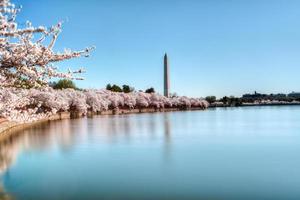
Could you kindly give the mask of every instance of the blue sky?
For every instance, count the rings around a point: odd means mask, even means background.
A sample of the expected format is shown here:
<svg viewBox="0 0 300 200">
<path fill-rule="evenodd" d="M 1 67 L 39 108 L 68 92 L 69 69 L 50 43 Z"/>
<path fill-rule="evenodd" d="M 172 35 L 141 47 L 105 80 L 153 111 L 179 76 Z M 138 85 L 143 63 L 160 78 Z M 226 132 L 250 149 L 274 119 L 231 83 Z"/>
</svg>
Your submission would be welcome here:
<svg viewBox="0 0 300 200">
<path fill-rule="evenodd" d="M 78 49 L 94 45 L 98 48 L 93 52 L 90 58 L 83 58 L 61 63 L 59 66 L 76 68 L 84 66 L 88 72 L 84 76 L 86 80 L 76 82 L 78 86 L 88 88 L 103 88 L 107 83 L 126 84 L 132 85 L 137 89 L 145 89 L 152 86 L 162 93 L 163 79 L 163 56 L 166 51 L 169 55 L 171 70 L 171 90 L 181 95 L 196 96 L 216 95 L 220 97 L 226 95 L 238 95 L 255 91 L 269 93 L 300 91 L 299 77 L 300 71 L 300 1 L 294 0 L 171 0 L 47 0 L 30 1 L 15 0 L 16 4 L 23 5 L 23 9 L 18 18 L 18 22 L 32 21 L 33 25 L 44 25 L 49 26 L 61 20 L 65 21 L 63 30 L 55 48 L 61 51 L 65 48 Z"/>
</svg>

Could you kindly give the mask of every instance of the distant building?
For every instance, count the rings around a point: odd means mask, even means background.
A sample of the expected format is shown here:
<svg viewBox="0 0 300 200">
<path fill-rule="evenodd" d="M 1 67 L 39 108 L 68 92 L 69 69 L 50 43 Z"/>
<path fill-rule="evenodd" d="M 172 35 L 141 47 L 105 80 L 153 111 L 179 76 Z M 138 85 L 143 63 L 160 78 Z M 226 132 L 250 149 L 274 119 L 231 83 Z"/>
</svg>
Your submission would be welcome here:
<svg viewBox="0 0 300 200">
<path fill-rule="evenodd" d="M 166 53 L 164 56 L 164 96 L 169 97 L 170 95 L 170 85 L 169 68 L 168 57 Z"/>
<path fill-rule="evenodd" d="M 288 93 L 288 97 L 293 98 L 300 98 L 300 92 L 293 92 L 289 94 Z"/>
<path fill-rule="evenodd" d="M 281 101 L 282 100 L 286 100 L 287 95 L 285 94 L 280 93 L 276 94 L 265 94 L 257 93 L 256 91 L 252 94 L 244 94 L 241 99 L 243 100 L 241 101 L 247 102 L 262 101 L 271 100 L 269 101 L 277 100 Z"/>
<path fill-rule="evenodd" d="M 272 99 L 284 99 L 288 96 L 287 95 L 282 93 L 277 93 L 279 94 L 271 94 L 268 96 Z"/>
<path fill-rule="evenodd" d="M 254 94 L 245 94 L 241 97 L 244 99 L 255 99 L 253 100 L 261 99 L 267 96 L 268 95 L 264 94 L 257 93 L 255 90 Z"/>
</svg>

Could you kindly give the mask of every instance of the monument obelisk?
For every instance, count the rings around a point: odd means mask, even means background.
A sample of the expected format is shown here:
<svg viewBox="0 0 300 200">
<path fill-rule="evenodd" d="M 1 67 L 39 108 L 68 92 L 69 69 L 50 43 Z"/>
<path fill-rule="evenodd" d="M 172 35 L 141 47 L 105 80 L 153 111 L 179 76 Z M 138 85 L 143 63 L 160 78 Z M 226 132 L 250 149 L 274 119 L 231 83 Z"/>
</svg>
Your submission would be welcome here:
<svg viewBox="0 0 300 200">
<path fill-rule="evenodd" d="M 169 72 L 169 68 L 168 57 L 166 53 L 164 56 L 164 96 L 169 97 L 170 93 L 170 87 Z"/>
</svg>

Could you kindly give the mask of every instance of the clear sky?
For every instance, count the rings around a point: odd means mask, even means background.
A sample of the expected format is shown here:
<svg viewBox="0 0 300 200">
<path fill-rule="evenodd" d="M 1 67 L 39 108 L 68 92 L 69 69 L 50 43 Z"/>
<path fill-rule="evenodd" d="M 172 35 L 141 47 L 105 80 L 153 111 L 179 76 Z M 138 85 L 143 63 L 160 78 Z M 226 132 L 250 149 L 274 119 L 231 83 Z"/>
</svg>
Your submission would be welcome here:
<svg viewBox="0 0 300 200">
<path fill-rule="evenodd" d="M 23 5 L 22 13 L 18 17 L 18 22 L 32 21 L 34 25 L 52 25 L 61 20 L 65 21 L 63 31 L 56 45 L 57 51 L 65 48 L 78 49 L 94 45 L 98 48 L 93 52 L 90 58 L 77 59 L 60 64 L 60 66 L 70 66 L 74 68 L 84 66 L 87 72 L 84 76 L 87 80 L 76 82 L 78 86 L 89 88 L 103 88 L 107 83 L 126 84 L 132 85 L 137 89 L 145 89 L 153 85 L 161 94 L 163 87 L 163 56 L 166 51 L 169 55 L 171 76 L 171 91 L 176 92 L 180 95 L 197 96 L 217 95 L 218 97 L 226 95 L 238 95 L 255 91 L 269 93 L 300 91 L 300 1 L 294 0 L 123 0 L 14 0 L 16 4 Z"/>
</svg>

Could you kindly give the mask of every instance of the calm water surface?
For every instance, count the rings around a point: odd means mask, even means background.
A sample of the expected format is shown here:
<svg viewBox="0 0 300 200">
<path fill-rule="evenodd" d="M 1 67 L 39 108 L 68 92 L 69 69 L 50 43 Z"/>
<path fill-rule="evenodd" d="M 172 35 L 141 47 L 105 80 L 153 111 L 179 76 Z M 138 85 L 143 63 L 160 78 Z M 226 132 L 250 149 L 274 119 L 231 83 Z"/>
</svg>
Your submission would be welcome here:
<svg viewBox="0 0 300 200">
<path fill-rule="evenodd" d="M 0 167 L 1 175 L 0 199 L 45 200 L 66 199 L 70 200 L 101 199 L 279 199 L 300 199 L 300 106 L 287 106 L 277 107 L 261 107 L 214 109 L 203 111 L 144 114 L 117 116 L 99 116 L 88 119 L 64 120 L 41 125 L 22 132 L 7 140 L 0 143 Z"/>
</svg>

